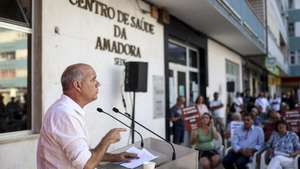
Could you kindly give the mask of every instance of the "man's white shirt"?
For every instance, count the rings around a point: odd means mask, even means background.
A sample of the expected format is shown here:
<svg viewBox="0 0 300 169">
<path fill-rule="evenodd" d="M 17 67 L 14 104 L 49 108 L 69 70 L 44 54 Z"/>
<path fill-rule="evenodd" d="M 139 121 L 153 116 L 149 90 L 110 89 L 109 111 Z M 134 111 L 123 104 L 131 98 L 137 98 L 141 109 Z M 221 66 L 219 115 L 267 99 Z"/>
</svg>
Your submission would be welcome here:
<svg viewBox="0 0 300 169">
<path fill-rule="evenodd" d="M 257 98 L 255 102 L 255 106 L 258 106 L 262 108 L 262 113 L 267 113 L 267 109 L 270 105 L 269 106 L 269 101 L 264 97 L 260 97 L 258 98 Z"/>
<path fill-rule="evenodd" d="M 242 108 L 239 106 L 243 105 L 243 98 L 241 97 L 235 97 L 234 100 L 234 106 L 235 104 L 234 108 L 235 106 L 235 111 L 239 113 L 240 111 L 241 113 Z"/>
<path fill-rule="evenodd" d="M 222 108 L 217 108 L 219 109 L 214 109 L 216 110 L 212 111 L 212 115 L 216 117 L 225 118 L 225 113 Z M 211 101 L 210 102 L 210 107 L 219 106 L 223 104 L 221 101 L 222 100 L 213 100 Z"/>
<path fill-rule="evenodd" d="M 84 118 L 85 114 L 84 110 L 74 101 L 66 95 L 62 95 L 60 99 L 55 102 L 48 110 L 45 115 L 43 119 L 43 123 L 41 128 L 37 154 L 37 165 L 38 169 L 83 169 L 86 163 L 90 159 L 91 155 L 90 149 L 88 145 L 88 134 L 87 129 Z"/>
</svg>

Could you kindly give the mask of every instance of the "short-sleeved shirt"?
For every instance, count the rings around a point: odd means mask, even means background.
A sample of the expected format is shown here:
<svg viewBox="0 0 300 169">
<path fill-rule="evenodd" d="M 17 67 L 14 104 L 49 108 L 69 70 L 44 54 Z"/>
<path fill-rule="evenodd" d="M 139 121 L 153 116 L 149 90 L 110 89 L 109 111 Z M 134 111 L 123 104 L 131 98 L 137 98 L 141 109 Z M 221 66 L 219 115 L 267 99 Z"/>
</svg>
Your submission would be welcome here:
<svg viewBox="0 0 300 169">
<path fill-rule="evenodd" d="M 197 105 L 197 109 L 200 114 L 201 115 L 205 113 L 209 113 L 210 115 L 210 113 L 206 105 L 204 104 L 199 104 L 201 105 Z"/>
<path fill-rule="evenodd" d="M 171 118 L 175 117 L 176 118 L 182 116 L 182 112 L 181 108 L 177 107 L 179 106 L 174 105 L 170 110 L 170 116 Z M 173 122 L 173 127 L 182 128 L 184 128 L 184 122 L 182 118 L 178 120 Z"/>
<path fill-rule="evenodd" d="M 289 154 L 295 152 L 295 151 L 300 149 L 300 145 L 298 136 L 293 132 L 287 131 L 287 133 L 283 135 L 281 135 L 277 132 L 273 132 L 270 138 L 267 143 L 267 146 L 271 147 L 274 151 L 275 153 L 277 152 Z"/>
<path fill-rule="evenodd" d="M 271 103 L 272 109 L 278 112 L 280 111 L 281 99 L 280 97 L 277 97 L 271 101 Z"/>
<path fill-rule="evenodd" d="M 243 101 L 242 97 L 238 97 L 234 98 L 234 103 L 235 111 L 239 113 L 240 111 L 241 113 L 242 108 L 239 106 L 243 105 Z"/>
<path fill-rule="evenodd" d="M 88 134 L 84 118 L 85 113 L 83 109 L 74 101 L 69 97 L 63 94 L 59 100 L 58 100 L 49 108 L 44 117 L 43 122 L 40 133 L 40 137 L 38 142 L 37 161 L 37 169 L 83 169 L 85 165 L 91 156 L 90 149 L 88 145 Z"/>
<path fill-rule="evenodd" d="M 222 108 L 217 108 L 219 109 L 216 109 L 212 111 L 212 115 L 216 117 L 225 118 L 225 113 Z M 211 101 L 210 102 L 210 107 L 219 106 L 223 104 L 221 101 L 222 100 L 213 100 Z"/>
<path fill-rule="evenodd" d="M 260 98 L 257 98 L 255 102 L 255 106 L 263 108 L 262 109 L 262 113 L 267 113 L 267 109 L 270 105 L 269 106 L 269 102 L 266 98 L 262 97 L 258 97 Z"/>
</svg>

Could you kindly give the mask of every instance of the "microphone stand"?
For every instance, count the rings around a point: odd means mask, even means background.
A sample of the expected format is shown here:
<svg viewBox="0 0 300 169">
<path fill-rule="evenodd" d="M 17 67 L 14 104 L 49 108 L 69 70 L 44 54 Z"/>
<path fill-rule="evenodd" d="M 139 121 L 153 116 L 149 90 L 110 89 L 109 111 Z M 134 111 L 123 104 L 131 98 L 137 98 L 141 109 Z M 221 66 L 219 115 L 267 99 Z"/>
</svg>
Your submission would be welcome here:
<svg viewBox="0 0 300 169">
<path fill-rule="evenodd" d="M 97 110 L 98 112 L 103 113 L 109 116 L 119 122 L 135 132 L 140 136 L 141 140 L 141 147 L 144 148 L 144 144 L 142 135 L 137 131 L 134 129 L 133 129 L 129 126 L 120 120 L 108 113 L 103 111 L 104 110 L 98 107 Z"/>
<path fill-rule="evenodd" d="M 112 110 L 117 113 L 122 115 L 127 118 L 133 121 L 138 124 L 138 125 L 142 127 L 156 136 L 165 141 L 169 144 L 170 144 L 173 150 L 172 159 L 173 160 L 177 159 L 176 158 L 176 152 L 174 146 L 168 141 L 164 138 L 154 132 L 145 126 L 140 123 L 136 121 L 132 118 L 128 115 L 130 114 L 125 114 L 120 112 L 116 107 L 112 107 L 114 108 Z"/>
</svg>

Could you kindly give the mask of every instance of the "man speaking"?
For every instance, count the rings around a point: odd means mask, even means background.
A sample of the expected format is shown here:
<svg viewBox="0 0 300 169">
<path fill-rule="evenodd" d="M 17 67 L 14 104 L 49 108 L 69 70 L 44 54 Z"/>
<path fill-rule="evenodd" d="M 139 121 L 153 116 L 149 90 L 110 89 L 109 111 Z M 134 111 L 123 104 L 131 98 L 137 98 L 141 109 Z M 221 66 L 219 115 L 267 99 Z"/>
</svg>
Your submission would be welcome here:
<svg viewBox="0 0 300 169">
<path fill-rule="evenodd" d="M 108 132 L 94 149 L 90 149 L 88 145 L 88 134 L 86 124 L 84 118 L 85 114 L 83 107 L 89 103 L 97 99 L 99 83 L 96 79 L 96 74 L 94 70 L 90 65 L 80 63 L 68 66 L 61 76 L 61 82 L 63 91 L 63 95 L 48 109 L 43 119 L 38 145 L 37 156 L 37 169 L 94 169 L 101 161 L 120 162 L 126 162 L 137 157 L 136 154 L 127 153 L 111 154 L 106 152 L 110 145 L 119 141 L 120 139 L 120 133 L 126 131 L 126 129 L 118 128 L 113 129 Z"/>
</svg>

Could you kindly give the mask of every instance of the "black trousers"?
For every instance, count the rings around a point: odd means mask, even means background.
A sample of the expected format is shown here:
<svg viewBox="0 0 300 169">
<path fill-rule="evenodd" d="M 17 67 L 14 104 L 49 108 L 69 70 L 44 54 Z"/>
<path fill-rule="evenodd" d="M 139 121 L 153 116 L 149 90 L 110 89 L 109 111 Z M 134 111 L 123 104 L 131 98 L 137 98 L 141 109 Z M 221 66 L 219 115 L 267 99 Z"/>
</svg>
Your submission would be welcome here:
<svg viewBox="0 0 300 169">
<path fill-rule="evenodd" d="M 235 151 L 231 151 L 224 157 L 223 161 L 223 165 L 225 169 L 234 169 L 234 165 L 239 169 L 247 169 L 247 166 L 246 166 L 249 161 L 250 161 L 250 157 L 243 156 L 242 154 L 234 152 Z"/>
<path fill-rule="evenodd" d="M 173 141 L 175 144 L 179 144 L 183 143 L 184 139 L 184 127 L 180 126 L 173 126 L 173 134 L 174 136 Z"/>
</svg>

